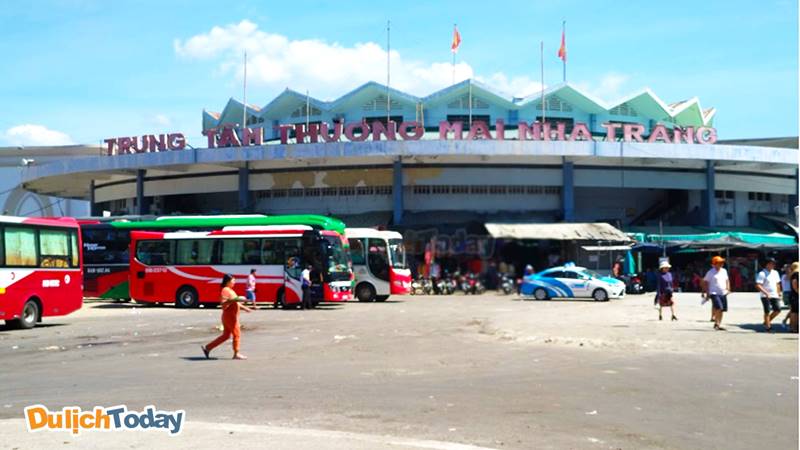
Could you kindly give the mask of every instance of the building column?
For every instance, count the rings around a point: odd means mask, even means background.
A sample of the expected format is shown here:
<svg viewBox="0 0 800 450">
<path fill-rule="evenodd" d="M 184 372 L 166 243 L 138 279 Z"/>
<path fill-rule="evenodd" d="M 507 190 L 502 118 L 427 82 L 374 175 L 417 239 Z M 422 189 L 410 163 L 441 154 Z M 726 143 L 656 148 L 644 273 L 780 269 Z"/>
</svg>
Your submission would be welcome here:
<svg viewBox="0 0 800 450">
<path fill-rule="evenodd" d="M 96 204 L 95 195 L 95 181 L 91 179 L 89 189 L 89 197 L 90 208 L 89 212 L 90 216 L 96 217 L 101 215 L 101 213 L 98 213 L 98 209 Z"/>
<path fill-rule="evenodd" d="M 144 190 L 144 178 L 147 170 L 141 169 L 137 169 L 136 186 L 136 200 L 137 198 L 136 207 L 136 215 L 144 215 L 148 213 L 145 203 Z"/>
<path fill-rule="evenodd" d="M 705 173 L 706 177 L 706 188 L 703 194 L 702 200 L 703 222 L 705 226 L 713 227 L 716 223 L 715 177 L 715 169 L 714 162 L 710 160 L 707 160 Z"/>
<path fill-rule="evenodd" d="M 252 211 L 252 205 L 250 200 L 249 177 L 250 173 L 249 166 L 249 162 L 246 162 L 244 166 L 238 169 L 238 206 L 239 212 L 246 213 Z"/>
<path fill-rule="evenodd" d="M 393 195 L 393 225 L 399 225 L 402 223 L 403 215 L 403 183 L 402 162 L 400 158 L 397 158 L 393 164 L 393 187 L 392 191 Z"/>
<path fill-rule="evenodd" d="M 570 161 L 566 161 L 566 158 L 563 159 L 562 174 L 562 213 L 563 221 L 568 222 L 574 222 L 574 163 Z"/>
</svg>

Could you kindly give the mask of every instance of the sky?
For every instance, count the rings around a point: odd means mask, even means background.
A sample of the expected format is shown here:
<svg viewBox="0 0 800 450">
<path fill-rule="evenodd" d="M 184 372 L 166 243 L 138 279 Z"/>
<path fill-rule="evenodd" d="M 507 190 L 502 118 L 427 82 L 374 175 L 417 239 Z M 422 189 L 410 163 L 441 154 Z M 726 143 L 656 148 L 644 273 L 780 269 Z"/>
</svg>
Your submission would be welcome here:
<svg viewBox="0 0 800 450">
<path fill-rule="evenodd" d="M 452 83 L 452 26 L 457 23 L 462 39 L 456 61 L 456 82 L 471 76 L 509 94 L 523 96 L 537 92 L 541 87 L 539 42 L 544 41 L 545 87 L 562 82 L 562 61 L 557 57 L 562 21 L 566 20 L 567 80 L 608 103 L 647 86 L 668 104 L 697 96 L 703 108 L 716 107 L 715 126 L 721 139 L 798 136 L 798 6 L 796 0 L 673 2 L 546 0 L 487 2 L 454 1 L 398 2 L 363 1 L 327 2 L 296 0 L 289 2 L 133 1 L 43 0 L 33 2 L 9 0 L 0 9 L 0 138 L 0 146 L 79 144 L 100 144 L 104 138 L 181 131 L 193 145 L 202 145 L 201 124 L 202 110 L 221 111 L 230 97 L 242 99 L 243 52 L 248 51 L 247 103 L 264 106 L 286 87 L 329 101 L 368 81 L 386 82 L 387 21 L 391 22 L 391 86 L 423 97 Z"/>
</svg>

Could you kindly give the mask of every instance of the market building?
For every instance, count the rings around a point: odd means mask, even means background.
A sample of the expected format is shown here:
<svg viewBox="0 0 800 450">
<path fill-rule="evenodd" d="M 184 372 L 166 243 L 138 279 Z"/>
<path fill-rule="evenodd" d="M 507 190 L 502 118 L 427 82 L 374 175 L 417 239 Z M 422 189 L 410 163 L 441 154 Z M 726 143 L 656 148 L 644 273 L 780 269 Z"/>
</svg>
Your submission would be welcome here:
<svg viewBox="0 0 800 450">
<path fill-rule="evenodd" d="M 188 146 L 185 133 L 173 133 L 107 138 L 102 156 L 76 157 L 27 167 L 23 174 L 24 189 L 45 195 L 88 200 L 94 214 L 180 214 L 254 212 L 271 214 L 314 213 L 338 216 L 351 226 L 382 226 L 407 230 L 437 230 L 442 233 L 488 234 L 482 223 L 608 223 L 622 230 L 650 227 L 752 228 L 763 223 L 791 223 L 798 196 L 798 138 L 727 140 L 714 129 L 715 108 L 703 108 L 697 97 L 668 104 L 647 88 L 612 102 L 599 99 L 566 82 L 526 97 L 510 97 L 476 81 L 467 80 L 420 98 L 371 81 L 332 101 L 324 101 L 288 89 L 260 108 L 230 99 L 220 112 L 202 111 L 202 130 L 205 149 Z"/>
</svg>

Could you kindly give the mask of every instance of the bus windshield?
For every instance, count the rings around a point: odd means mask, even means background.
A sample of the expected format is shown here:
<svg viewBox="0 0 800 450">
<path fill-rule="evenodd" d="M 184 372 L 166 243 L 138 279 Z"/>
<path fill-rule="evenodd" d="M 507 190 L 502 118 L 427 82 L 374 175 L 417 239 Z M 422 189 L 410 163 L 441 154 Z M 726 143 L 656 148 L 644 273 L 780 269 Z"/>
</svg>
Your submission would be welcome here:
<svg viewBox="0 0 800 450">
<path fill-rule="evenodd" d="M 327 235 L 323 236 L 328 272 L 332 274 L 337 273 L 348 273 L 349 277 L 349 263 L 348 256 L 343 246 L 341 239 L 337 236 L 330 236 Z"/>
<path fill-rule="evenodd" d="M 105 226 L 95 228 L 85 227 L 82 229 L 82 233 L 84 264 L 88 265 L 105 264 L 128 264 L 129 260 L 129 230 L 118 230 Z"/>
<path fill-rule="evenodd" d="M 406 268 L 406 260 L 405 251 L 402 239 L 389 239 L 389 248 L 390 260 L 393 268 L 400 269 Z"/>
</svg>

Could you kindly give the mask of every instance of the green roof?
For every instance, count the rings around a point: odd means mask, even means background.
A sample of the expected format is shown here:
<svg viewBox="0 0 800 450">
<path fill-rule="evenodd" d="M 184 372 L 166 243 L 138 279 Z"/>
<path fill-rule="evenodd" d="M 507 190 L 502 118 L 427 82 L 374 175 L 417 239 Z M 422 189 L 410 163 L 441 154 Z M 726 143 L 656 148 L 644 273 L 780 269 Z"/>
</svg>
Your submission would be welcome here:
<svg viewBox="0 0 800 450">
<path fill-rule="evenodd" d="M 138 230 L 157 229 L 219 228 L 227 226 L 258 226 L 281 225 L 306 225 L 318 229 L 335 231 L 343 235 L 346 227 L 343 221 L 337 219 L 319 215 L 291 215 L 259 216 L 255 215 L 234 217 L 217 216 L 163 217 L 156 220 L 125 222 L 109 222 L 113 227 L 123 229 L 134 229 Z"/>
</svg>

